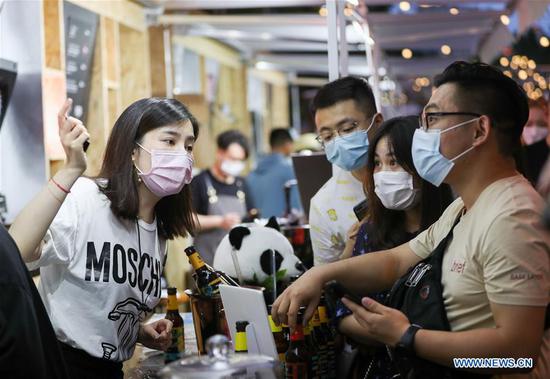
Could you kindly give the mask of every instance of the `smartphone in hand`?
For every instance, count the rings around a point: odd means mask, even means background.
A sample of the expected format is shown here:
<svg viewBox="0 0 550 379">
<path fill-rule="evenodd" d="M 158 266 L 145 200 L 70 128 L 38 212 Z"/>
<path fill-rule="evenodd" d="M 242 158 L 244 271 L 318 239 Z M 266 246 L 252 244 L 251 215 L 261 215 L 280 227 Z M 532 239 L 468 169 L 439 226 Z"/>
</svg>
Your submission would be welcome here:
<svg viewBox="0 0 550 379">
<path fill-rule="evenodd" d="M 366 215 L 368 206 L 367 204 L 367 200 L 363 200 L 363 201 L 359 203 L 355 206 L 353 208 L 354 213 L 359 221 L 362 221 Z"/>
<path fill-rule="evenodd" d="M 359 305 L 362 305 L 361 300 L 362 298 L 348 290 L 344 287 L 337 281 L 333 280 L 334 281 L 327 282 L 324 287 L 326 295 L 334 300 L 343 298 L 344 297 L 350 300 Z"/>
</svg>

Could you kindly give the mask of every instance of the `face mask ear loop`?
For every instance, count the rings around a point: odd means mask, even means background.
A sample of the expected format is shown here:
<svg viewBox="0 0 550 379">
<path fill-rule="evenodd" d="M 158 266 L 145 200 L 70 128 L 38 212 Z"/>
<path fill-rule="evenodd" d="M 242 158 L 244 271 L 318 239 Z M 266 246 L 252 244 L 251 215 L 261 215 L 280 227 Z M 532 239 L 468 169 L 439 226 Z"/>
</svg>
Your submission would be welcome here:
<svg viewBox="0 0 550 379">
<path fill-rule="evenodd" d="M 463 152 L 459 154 L 455 157 L 449 160 L 452 162 L 454 162 L 469 152 L 474 149 L 474 146 L 472 146 Z"/>
<path fill-rule="evenodd" d="M 378 114 L 377 112 L 373 117 L 369 126 L 365 131 L 367 134 L 373 126 L 374 124 L 375 119 Z"/>
<path fill-rule="evenodd" d="M 443 134 L 447 132 L 462 126 L 474 121 L 478 120 L 482 117 L 479 117 L 474 119 L 468 120 L 466 121 L 453 126 L 447 129 L 440 131 L 440 134 Z"/>
<path fill-rule="evenodd" d="M 151 155 L 151 152 L 147 149 L 142 146 L 139 142 L 135 142 L 136 146 L 137 145 L 142 149 Z"/>
<path fill-rule="evenodd" d="M 148 153 L 152 156 L 151 152 L 145 148 L 138 142 L 136 140 L 135 144 L 142 149 Z M 139 174 L 144 175 L 143 171 L 140 169 L 139 168 L 135 162 L 134 160 L 133 163 L 133 164 Z M 141 181 L 141 177 L 140 179 L 138 174 L 138 177 Z"/>
</svg>

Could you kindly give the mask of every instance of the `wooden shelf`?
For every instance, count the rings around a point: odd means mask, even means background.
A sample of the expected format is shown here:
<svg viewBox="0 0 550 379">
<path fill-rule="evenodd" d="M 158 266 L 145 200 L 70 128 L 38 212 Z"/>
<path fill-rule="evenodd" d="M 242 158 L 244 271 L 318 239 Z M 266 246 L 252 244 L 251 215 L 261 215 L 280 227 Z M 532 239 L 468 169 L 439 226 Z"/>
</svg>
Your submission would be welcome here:
<svg viewBox="0 0 550 379">
<path fill-rule="evenodd" d="M 44 39 L 45 43 L 44 50 L 44 63 L 45 67 L 61 70 L 64 70 L 64 43 L 62 2 L 58 0 L 43 0 L 43 19 Z"/>
</svg>

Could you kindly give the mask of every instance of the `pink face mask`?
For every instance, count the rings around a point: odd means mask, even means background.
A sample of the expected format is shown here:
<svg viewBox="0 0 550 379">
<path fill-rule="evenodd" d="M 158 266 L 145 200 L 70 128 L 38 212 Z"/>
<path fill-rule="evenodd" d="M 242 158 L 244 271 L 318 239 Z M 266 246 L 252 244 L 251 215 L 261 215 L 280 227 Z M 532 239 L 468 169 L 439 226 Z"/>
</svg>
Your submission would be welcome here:
<svg viewBox="0 0 550 379">
<path fill-rule="evenodd" d="M 151 158 L 151 169 L 149 173 L 144 173 L 136 166 L 139 175 L 148 189 L 160 198 L 179 193 L 185 185 L 190 183 L 192 179 L 193 158 L 188 152 L 165 150 L 156 150 L 154 149 L 150 151 L 146 149 L 138 143 L 135 143 L 141 148 L 150 154 Z"/>
</svg>

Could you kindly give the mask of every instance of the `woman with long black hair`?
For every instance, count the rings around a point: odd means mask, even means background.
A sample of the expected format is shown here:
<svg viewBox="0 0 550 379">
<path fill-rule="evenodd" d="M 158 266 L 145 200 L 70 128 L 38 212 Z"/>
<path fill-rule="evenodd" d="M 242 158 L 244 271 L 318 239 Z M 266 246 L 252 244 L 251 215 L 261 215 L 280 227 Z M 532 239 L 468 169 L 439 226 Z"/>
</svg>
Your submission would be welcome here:
<svg viewBox="0 0 550 379">
<path fill-rule="evenodd" d="M 418 126 L 418 117 L 414 116 L 390 118 L 380 126 L 372 140 L 366 168 L 367 172 L 365 186 L 368 202 L 368 214 L 356 227 L 357 232 L 351 233 L 353 237 L 348 242 L 342 258 L 359 255 L 392 248 L 410 240 L 437 220 L 452 201 L 452 193 L 449 186 L 444 184 L 437 188 L 419 176 L 413 163 L 411 149 L 413 135 Z M 363 346 L 353 368 L 351 378 L 388 379 L 394 376 L 385 347 Z M 361 337 L 362 329 L 346 307 L 340 304 L 337 310 L 339 331 L 359 344 L 370 344 Z M 387 292 L 368 295 L 384 304 Z"/>
<path fill-rule="evenodd" d="M 195 224 L 188 184 L 192 179 L 193 147 L 198 134 L 198 124 L 186 107 L 175 99 L 149 98 L 135 101 L 120 116 L 113 127 L 105 152 L 105 157 L 99 175 L 93 178 L 81 177 L 87 166 L 84 145 L 89 136 L 82 122 L 67 115 L 71 104 L 68 100 L 58 115 L 60 138 L 67 157 L 65 166 L 54 175 L 40 193 L 26 206 L 13 223 L 10 231 L 30 269 L 40 268 L 41 277 L 39 291 L 47 310 L 72 378 L 122 378 L 122 362 L 132 357 L 136 341 L 154 349 L 165 349 L 170 341 L 171 323 L 165 319 L 149 325 L 142 324 L 146 316 L 159 301 L 161 290 L 160 280 L 166 257 L 166 240 L 192 233 Z"/>
</svg>

